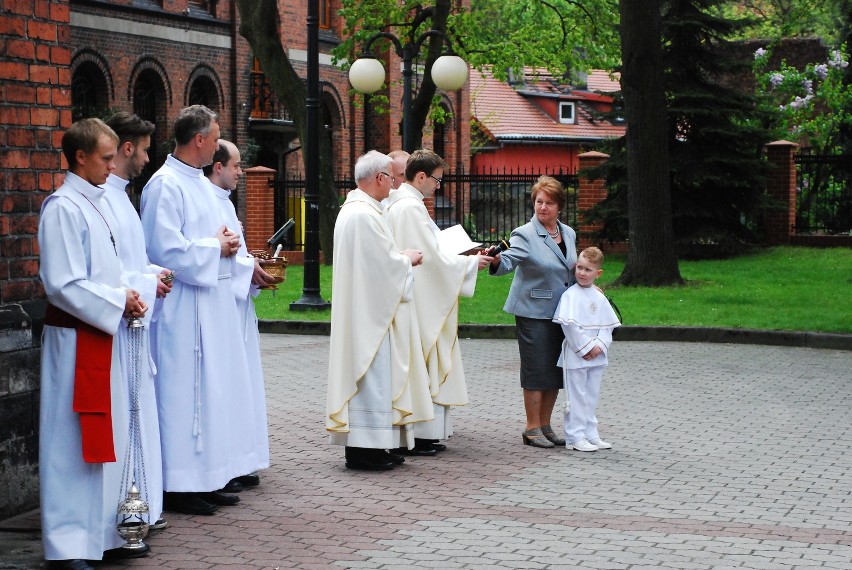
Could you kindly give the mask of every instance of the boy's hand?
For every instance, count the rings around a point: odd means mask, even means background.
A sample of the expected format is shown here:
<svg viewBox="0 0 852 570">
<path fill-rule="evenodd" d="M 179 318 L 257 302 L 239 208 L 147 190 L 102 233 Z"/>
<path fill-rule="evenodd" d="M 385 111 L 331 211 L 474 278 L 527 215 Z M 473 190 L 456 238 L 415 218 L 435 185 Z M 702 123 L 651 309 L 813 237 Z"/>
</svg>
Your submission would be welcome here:
<svg viewBox="0 0 852 570">
<path fill-rule="evenodd" d="M 602 354 L 603 354 L 603 350 L 599 346 L 595 346 L 590 352 L 583 356 L 583 359 L 588 361 L 592 360 Z"/>
</svg>

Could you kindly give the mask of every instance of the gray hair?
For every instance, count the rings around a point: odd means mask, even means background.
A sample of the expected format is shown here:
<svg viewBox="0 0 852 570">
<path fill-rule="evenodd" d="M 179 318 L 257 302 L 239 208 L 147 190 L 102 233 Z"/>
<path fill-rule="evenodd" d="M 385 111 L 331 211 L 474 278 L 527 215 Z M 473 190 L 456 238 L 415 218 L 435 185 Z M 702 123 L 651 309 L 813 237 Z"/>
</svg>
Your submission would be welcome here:
<svg viewBox="0 0 852 570">
<path fill-rule="evenodd" d="M 357 159 L 354 169 L 354 175 L 356 182 L 374 177 L 381 172 L 387 172 L 392 161 L 391 157 L 375 150 L 371 150 Z"/>
<path fill-rule="evenodd" d="M 174 134 L 175 140 L 178 146 L 184 145 L 190 142 L 197 134 L 201 134 L 205 136 L 209 133 L 212 123 L 218 122 L 218 114 L 203 105 L 192 105 L 181 110 L 174 124 Z"/>
</svg>

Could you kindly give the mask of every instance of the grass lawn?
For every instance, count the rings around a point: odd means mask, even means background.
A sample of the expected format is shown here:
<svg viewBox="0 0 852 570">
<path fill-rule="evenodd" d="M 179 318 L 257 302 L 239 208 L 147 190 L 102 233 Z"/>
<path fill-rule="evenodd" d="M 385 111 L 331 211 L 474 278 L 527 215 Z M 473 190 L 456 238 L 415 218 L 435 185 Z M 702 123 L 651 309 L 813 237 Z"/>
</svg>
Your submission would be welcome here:
<svg viewBox="0 0 852 570">
<path fill-rule="evenodd" d="M 623 256 L 609 256 L 604 263 L 604 274 L 597 282 L 618 305 L 626 325 L 669 325 L 852 333 L 852 249 L 824 249 L 779 247 L 759 250 L 733 259 L 702 261 L 680 261 L 681 276 L 688 282 L 684 286 L 664 288 L 610 287 L 610 283 L 620 274 L 625 261 Z M 502 308 L 513 276 L 491 277 L 484 272 L 479 275 L 475 297 L 461 299 L 460 323 L 513 324 L 513 316 L 503 312 Z M 258 318 L 276 320 L 330 320 L 330 311 L 290 312 L 289 303 L 300 298 L 303 284 L 302 266 L 287 268 L 287 279 L 276 292 L 265 291 L 255 300 Z M 321 266 L 320 286 L 323 298 L 329 299 L 331 292 L 331 267 Z"/>
</svg>

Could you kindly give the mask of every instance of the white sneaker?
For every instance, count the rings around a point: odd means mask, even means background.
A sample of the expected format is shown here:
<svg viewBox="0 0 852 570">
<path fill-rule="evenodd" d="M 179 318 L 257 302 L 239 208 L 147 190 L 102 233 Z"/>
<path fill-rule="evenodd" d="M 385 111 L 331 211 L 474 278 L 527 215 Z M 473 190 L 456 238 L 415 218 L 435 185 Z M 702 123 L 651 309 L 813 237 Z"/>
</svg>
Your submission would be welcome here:
<svg viewBox="0 0 852 570">
<path fill-rule="evenodd" d="M 599 449 L 612 449 L 612 445 L 609 443 L 598 438 L 599 439 L 592 439 L 588 440 L 591 444 L 595 446 Z"/>
<path fill-rule="evenodd" d="M 594 452 L 598 450 L 598 447 L 589 442 L 587 439 L 584 438 L 572 444 L 568 444 L 575 450 L 585 452 Z"/>
</svg>

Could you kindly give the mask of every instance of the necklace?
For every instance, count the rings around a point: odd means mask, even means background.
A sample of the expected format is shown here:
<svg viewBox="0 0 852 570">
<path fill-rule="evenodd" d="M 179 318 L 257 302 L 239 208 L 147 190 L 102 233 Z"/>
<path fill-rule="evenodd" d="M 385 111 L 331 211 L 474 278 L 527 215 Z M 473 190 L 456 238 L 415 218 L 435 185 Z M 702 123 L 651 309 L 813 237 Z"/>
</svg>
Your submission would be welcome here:
<svg viewBox="0 0 852 570">
<path fill-rule="evenodd" d="M 551 231 L 546 228 L 545 228 L 548 234 L 551 238 L 555 239 L 560 233 L 558 225 L 556 229 L 554 232 L 549 232 Z"/>
<path fill-rule="evenodd" d="M 110 226 L 106 219 L 100 211 L 90 199 L 84 194 L 78 191 L 92 206 L 100 216 L 104 222 L 107 227 L 114 250 L 117 256 L 118 256 L 116 243 Z"/>
</svg>

